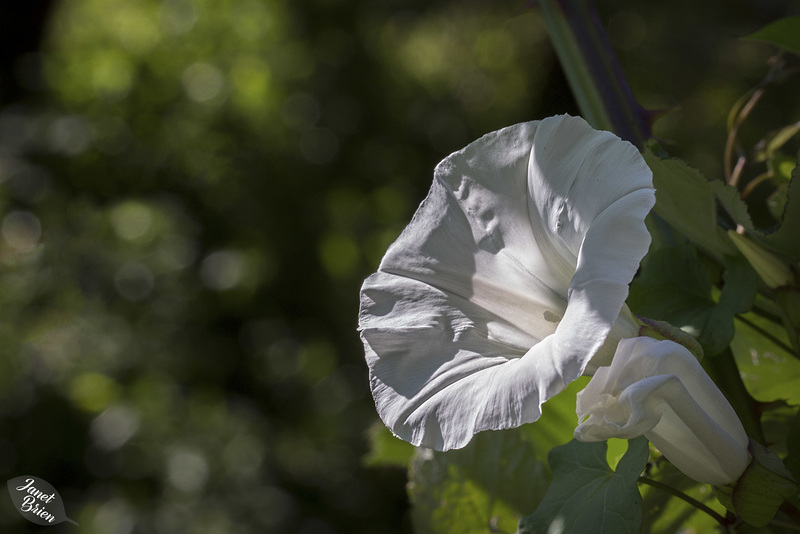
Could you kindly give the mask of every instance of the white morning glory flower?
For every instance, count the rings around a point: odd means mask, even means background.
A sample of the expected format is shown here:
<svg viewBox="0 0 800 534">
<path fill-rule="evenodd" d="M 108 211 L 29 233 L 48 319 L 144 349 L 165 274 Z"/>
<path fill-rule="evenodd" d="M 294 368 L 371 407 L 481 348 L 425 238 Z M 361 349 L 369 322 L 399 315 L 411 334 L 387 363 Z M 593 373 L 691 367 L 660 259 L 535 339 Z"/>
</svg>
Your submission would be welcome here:
<svg viewBox="0 0 800 534">
<path fill-rule="evenodd" d="M 738 480 L 751 460 L 748 448 L 749 441 L 741 423 L 732 407 L 692 354 L 683 346 L 671 341 L 660 341 L 650 338 L 641 337 L 621 340 L 610 367 L 599 368 L 584 390 L 578 394 L 577 409 L 579 423 L 574 435 L 580 441 L 603 441 L 612 437 L 631 439 L 643 434 L 669 460 L 688 476 L 700 482 L 721 485 Z"/>
<path fill-rule="evenodd" d="M 510 428 L 539 419 L 542 404 L 582 374 L 609 363 L 619 338 L 637 336 L 637 326 L 624 303 L 630 282 L 651 241 L 643 220 L 655 202 L 651 173 L 636 148 L 608 132 L 594 130 L 581 118 L 561 116 L 516 125 L 487 135 L 443 160 L 435 169 L 433 186 L 406 229 L 388 250 L 377 271 L 363 282 L 358 328 L 364 343 L 375 407 L 385 424 L 398 436 L 414 444 L 442 450 L 464 447 L 478 431 Z"/>
</svg>

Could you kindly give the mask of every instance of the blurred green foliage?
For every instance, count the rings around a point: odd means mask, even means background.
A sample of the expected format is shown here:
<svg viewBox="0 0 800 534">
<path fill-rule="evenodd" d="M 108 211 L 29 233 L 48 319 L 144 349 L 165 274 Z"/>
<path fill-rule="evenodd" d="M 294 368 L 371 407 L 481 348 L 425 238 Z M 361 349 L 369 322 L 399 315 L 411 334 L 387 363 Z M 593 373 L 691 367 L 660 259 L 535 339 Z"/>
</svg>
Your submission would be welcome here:
<svg viewBox="0 0 800 534">
<path fill-rule="evenodd" d="M 24 97 L 1 103 L 0 120 L 0 471 L 8 478 L 29 472 L 56 486 L 83 532 L 230 532 L 369 533 L 410 531 L 404 472 L 396 467 L 361 465 L 375 415 L 360 343 L 355 332 L 358 288 L 424 196 L 435 162 L 486 132 L 518 122 L 576 110 L 536 12 L 518 3 L 240 0 L 63 0 L 53 5 L 39 52 L 17 58 Z M 675 109 L 657 124 L 656 134 L 711 177 L 721 173 L 726 114 L 740 96 L 765 75 L 772 47 L 736 39 L 792 9 L 788 1 L 732 8 L 727 2 L 640 4 L 620 0 L 599 5 L 634 91 L 648 109 Z M 798 113 L 799 102 L 778 86 L 751 120 L 756 133 L 779 128 Z M 5 499 L 0 499 L 0 529 L 33 531 Z M 76 528 L 62 523 L 53 532 Z"/>
</svg>

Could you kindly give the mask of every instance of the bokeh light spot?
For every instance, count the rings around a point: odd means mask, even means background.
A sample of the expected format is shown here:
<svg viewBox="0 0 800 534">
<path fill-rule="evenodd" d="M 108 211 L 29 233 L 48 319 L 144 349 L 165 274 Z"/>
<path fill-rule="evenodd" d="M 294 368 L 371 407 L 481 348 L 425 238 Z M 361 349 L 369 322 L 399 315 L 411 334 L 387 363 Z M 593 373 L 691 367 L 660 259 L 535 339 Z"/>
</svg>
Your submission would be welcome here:
<svg viewBox="0 0 800 534">
<path fill-rule="evenodd" d="M 2 233 L 5 240 L 10 246 L 20 251 L 30 250 L 36 245 L 41 237 L 42 233 L 41 225 L 38 218 L 32 212 L 17 210 L 10 213 L 4 217 L 2 225 Z"/>
<path fill-rule="evenodd" d="M 173 234 L 164 237 L 159 244 L 156 255 L 161 267 L 166 270 L 178 270 L 186 268 L 193 263 L 197 255 L 196 245 L 192 240 L 180 235 Z"/>
<path fill-rule="evenodd" d="M 118 11 L 116 24 L 118 39 L 125 49 L 134 54 L 142 55 L 152 50 L 159 40 L 159 36 L 158 29 L 151 19 L 144 14 L 143 10 L 139 10 L 135 9 L 126 9 Z"/>
<path fill-rule="evenodd" d="M 341 234 L 328 234 L 322 240 L 319 246 L 319 255 L 324 268 L 333 278 L 342 278 L 353 274 L 358 265 L 360 254 L 358 246 L 353 239 L 349 236 Z"/>
<path fill-rule="evenodd" d="M 133 302 L 139 302 L 147 299 L 150 295 L 154 287 L 154 275 L 149 267 L 140 262 L 126 262 L 119 268 L 115 274 L 114 280 L 115 286 L 119 294 L 126 300 Z"/>
<path fill-rule="evenodd" d="M 103 374 L 90 372 L 78 375 L 70 382 L 69 391 L 69 396 L 73 403 L 84 410 L 91 412 L 99 412 L 103 410 L 119 397 L 120 391 L 119 385 L 111 378 Z"/>
<path fill-rule="evenodd" d="M 392 187 L 381 187 L 374 191 L 372 195 L 372 199 L 374 207 L 374 215 L 376 220 L 384 224 L 397 222 L 407 217 L 410 206 L 408 196 L 397 189 Z"/>
<path fill-rule="evenodd" d="M 138 429 L 140 424 L 140 420 L 135 410 L 128 406 L 124 405 L 114 405 L 109 408 L 99 415 L 92 423 L 90 428 L 90 432 L 97 446 L 104 450 L 113 450 L 117 449 L 126 443 L 130 438 L 134 436 Z"/>
<path fill-rule="evenodd" d="M 110 214 L 111 223 L 117 235 L 121 238 L 130 241 L 150 241 L 154 235 L 149 232 L 153 225 L 153 213 L 149 207 L 139 202 L 133 201 L 127 201 L 113 208 Z"/>
<path fill-rule="evenodd" d="M 205 485 L 208 475 L 209 468 L 206 459 L 199 453 L 187 450 L 177 450 L 170 454 L 167 464 L 167 473 L 169 482 L 176 488 L 187 493 L 191 493 L 199 491 Z"/>
<path fill-rule="evenodd" d="M 237 59 L 231 67 L 230 76 L 232 84 L 232 98 L 234 103 L 243 110 L 256 110 L 264 108 L 266 104 L 270 102 L 270 90 L 272 82 L 272 75 L 269 66 L 263 61 L 254 57 L 242 57 Z"/>
<path fill-rule="evenodd" d="M 245 276 L 246 264 L 244 255 L 240 252 L 235 250 L 227 249 L 213 252 L 204 259 L 201 266 L 201 275 L 203 280 L 207 286 L 214 290 L 221 291 L 233 288 L 240 284 Z"/>
<path fill-rule="evenodd" d="M 193 28 L 198 18 L 197 12 L 192 2 L 187 0 L 166 0 L 161 5 L 159 13 L 159 17 L 161 25 L 166 32 L 175 36 L 186 34 Z"/>
<path fill-rule="evenodd" d="M 189 98 L 195 102 L 202 103 L 212 100 L 220 94 L 225 84 L 225 80 L 221 71 L 213 65 L 202 62 L 191 64 L 183 73 L 182 80 L 184 88 Z"/>
<path fill-rule="evenodd" d="M 118 98 L 126 95 L 132 86 L 134 75 L 134 68 L 128 57 L 119 51 L 112 49 L 97 49 L 91 65 L 90 79 L 97 96 Z M 78 94 L 70 95 L 80 99 Z"/>
<path fill-rule="evenodd" d="M 79 154 L 87 150 L 91 143 L 91 130 L 85 118 L 81 116 L 68 116 L 55 119 L 50 125 L 48 133 L 48 139 L 51 150 L 70 156 Z"/>
<path fill-rule="evenodd" d="M 135 513 L 131 506 L 126 500 L 119 498 L 112 498 L 99 507 L 94 517 L 94 528 L 93 532 L 100 533 L 127 534 L 132 532 L 136 524 Z"/>
<path fill-rule="evenodd" d="M 235 477 L 253 477 L 257 476 L 259 468 L 264 458 L 264 448 L 260 441 L 248 435 L 237 435 L 225 448 L 223 454 L 223 460 L 227 470 Z"/>
<path fill-rule="evenodd" d="M 479 65 L 485 68 L 497 69 L 508 67 L 515 59 L 516 52 L 514 39 L 510 33 L 501 29 L 486 29 L 479 33 L 474 45 L 476 57 Z"/>
</svg>

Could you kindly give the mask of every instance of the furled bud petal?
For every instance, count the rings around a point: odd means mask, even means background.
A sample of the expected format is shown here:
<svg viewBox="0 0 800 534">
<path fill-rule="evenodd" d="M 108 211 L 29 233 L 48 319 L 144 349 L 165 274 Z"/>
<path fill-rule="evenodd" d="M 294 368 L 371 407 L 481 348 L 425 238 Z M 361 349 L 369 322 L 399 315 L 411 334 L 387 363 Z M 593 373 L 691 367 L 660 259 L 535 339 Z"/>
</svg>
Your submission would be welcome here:
<svg viewBox="0 0 800 534">
<path fill-rule="evenodd" d="M 677 343 L 641 337 L 622 340 L 610 366 L 599 369 L 584 390 L 578 394 L 577 409 L 579 423 L 574 435 L 580 441 L 601 441 L 613 437 L 630 439 L 644 434 L 660 452 L 685 474 L 700 482 L 721 485 L 737 480 L 749 463 L 748 438 L 735 412 L 724 396 L 689 351 Z"/>
</svg>

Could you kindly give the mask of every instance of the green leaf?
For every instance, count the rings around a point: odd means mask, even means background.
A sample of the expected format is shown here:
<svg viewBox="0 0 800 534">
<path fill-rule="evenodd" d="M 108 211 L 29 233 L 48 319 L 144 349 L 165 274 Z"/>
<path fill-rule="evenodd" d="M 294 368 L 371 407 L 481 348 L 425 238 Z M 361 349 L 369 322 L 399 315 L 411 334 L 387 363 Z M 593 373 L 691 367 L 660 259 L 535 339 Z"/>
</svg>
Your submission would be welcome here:
<svg viewBox="0 0 800 534">
<path fill-rule="evenodd" d="M 777 252 L 789 258 L 794 262 L 800 262 L 800 240 L 797 236 L 800 225 L 800 166 L 796 166 L 792 173 L 792 178 L 788 186 L 787 198 L 780 226 L 773 232 L 766 235 L 765 240 Z"/>
<path fill-rule="evenodd" d="M 773 289 L 793 284 L 795 278 L 788 264 L 782 259 L 768 249 L 756 243 L 749 238 L 734 231 L 729 231 L 729 237 L 742 254 L 758 274 L 762 280 L 768 287 Z"/>
<path fill-rule="evenodd" d="M 688 239 L 711 254 L 715 259 L 720 260 L 723 256 L 736 253 L 725 232 L 717 223 L 716 200 L 712 187 L 722 182 L 710 181 L 698 171 L 681 160 L 672 158 L 664 158 L 656 154 L 657 146 L 651 145 L 645 149 L 644 157 L 653 173 L 654 185 L 656 189 L 656 203 L 654 211 Z"/>
<path fill-rule="evenodd" d="M 735 222 L 745 228 L 751 237 L 765 245 L 769 248 L 795 262 L 800 262 L 800 242 L 797 238 L 797 230 L 800 226 L 800 171 L 800 166 L 795 166 L 791 174 L 792 178 L 789 183 L 786 195 L 787 196 L 777 229 L 767 232 L 763 232 L 754 228 L 745 203 L 742 199 L 737 189 L 719 181 L 708 181 L 708 187 L 713 192 L 720 204 Z"/>
<path fill-rule="evenodd" d="M 775 298 L 781 309 L 781 313 L 784 323 L 785 329 L 795 353 L 800 352 L 800 288 L 796 287 L 782 287 L 774 290 Z"/>
<path fill-rule="evenodd" d="M 540 456 L 540 460 L 546 460 L 547 454 L 552 448 L 562 445 L 573 439 L 574 431 L 577 424 L 576 403 L 577 393 L 584 389 L 589 381 L 589 377 L 580 377 L 569 385 L 566 390 L 546 402 L 542 408 L 542 414 L 539 420 L 532 424 L 522 426 L 523 431 L 527 432 Z M 533 507 L 527 511 L 533 511 Z"/>
<path fill-rule="evenodd" d="M 415 532 L 443 534 L 454 532 L 482 534 L 495 529 L 513 531 L 520 517 L 532 510 L 542 498 L 548 485 L 548 471 L 544 462 L 540 460 L 534 445 L 526 432 L 519 428 L 511 430 L 483 432 L 476 435 L 466 448 L 444 452 L 420 449 L 411 464 L 409 492 L 412 505 L 412 516 Z"/>
<path fill-rule="evenodd" d="M 780 185 L 789 184 L 793 174 L 797 168 L 797 161 L 796 157 L 788 156 L 782 153 L 776 153 L 773 157 L 771 163 L 776 180 Z M 778 217 L 779 221 L 782 217 Z"/>
<path fill-rule="evenodd" d="M 785 464 L 797 481 L 800 477 L 800 411 L 798 411 L 790 423 L 786 439 L 786 447 L 789 453 L 785 460 Z"/>
<path fill-rule="evenodd" d="M 678 532 L 690 532 L 705 533 L 716 532 L 717 520 L 705 512 L 664 489 L 645 484 L 640 484 L 644 511 L 642 532 L 650 534 L 674 534 Z M 648 465 L 646 476 L 694 499 L 721 515 L 725 515 L 725 508 L 718 503 L 710 486 L 696 482 L 684 474 L 662 457 Z"/>
<path fill-rule="evenodd" d="M 665 247 L 648 256 L 643 264 L 641 274 L 632 285 L 628 302 L 636 314 L 646 317 L 668 322 L 695 336 L 702 346 L 706 356 L 718 354 L 728 346 L 735 333 L 733 318 L 736 314 L 748 311 L 752 304 L 757 283 L 757 276 L 742 258 L 726 257 L 728 265 L 725 275 L 725 284 L 716 303 L 712 297 L 712 286 L 693 247 L 689 246 L 675 247 Z"/>
<path fill-rule="evenodd" d="M 735 315 L 749 311 L 753 305 L 758 284 L 758 276 L 744 257 L 739 256 L 726 258 L 726 269 L 724 275 L 724 283 L 715 312 L 724 316 L 726 321 L 732 324 Z M 724 345 L 727 346 L 731 338 L 729 338 Z"/>
<path fill-rule="evenodd" d="M 614 534 L 639 533 L 642 519 L 642 502 L 637 485 L 638 477 L 645 467 L 648 456 L 648 442 L 644 437 L 629 441 L 628 450 L 618 464 L 616 472 L 609 467 L 606 460 L 606 442 L 585 443 L 574 440 L 551 451 L 548 458 L 555 478 L 543 501 L 535 513 L 520 520 L 518 534 L 543 534 L 551 532 L 559 532 L 565 534 L 583 534 L 589 532 L 600 534 Z"/>
<path fill-rule="evenodd" d="M 370 450 L 362 459 L 363 464 L 367 467 L 390 466 L 401 467 L 405 469 L 413 456 L 415 451 L 415 447 L 409 443 L 393 435 L 389 429 L 379 420 L 370 426 L 367 433 L 370 445 Z"/>
<path fill-rule="evenodd" d="M 800 262 L 800 241 L 796 236 L 800 223 L 800 177 L 800 166 L 795 167 L 788 188 L 787 199 L 780 224 L 776 230 L 768 233 L 756 229 L 738 189 L 718 180 L 710 180 L 681 160 L 661 157 L 657 144 L 651 144 L 645 149 L 644 156 L 653 173 L 657 199 L 654 211 L 690 241 L 705 251 L 714 259 L 721 262 L 724 256 L 735 254 L 735 248 L 718 222 L 716 206 L 717 201 L 737 225 L 742 226 L 750 236 L 795 262 Z"/>
<path fill-rule="evenodd" d="M 750 217 L 747 206 L 741 198 L 741 195 L 738 189 L 718 180 L 712 180 L 708 182 L 709 190 L 714 194 L 716 199 L 722 207 L 735 222 L 745 228 L 748 232 L 760 234 L 755 228 Z"/>
<path fill-rule="evenodd" d="M 772 158 L 778 150 L 800 131 L 800 122 L 796 122 L 769 134 L 763 141 L 758 144 L 754 156 L 754 162 L 763 162 Z"/>
<path fill-rule="evenodd" d="M 443 452 L 419 450 L 412 463 L 409 474 L 409 494 L 412 504 L 412 519 L 417 533 L 449 534 L 453 532 L 484 534 L 492 529 L 514 532 L 520 518 L 533 512 L 543 497 L 552 478 L 546 461 L 548 450 L 571 441 L 577 421 L 576 407 L 576 395 L 588 382 L 588 377 L 582 377 L 569 385 L 566 390 L 544 404 L 541 418 L 537 421 L 512 430 L 478 433 L 465 449 Z"/>
<path fill-rule="evenodd" d="M 793 53 L 800 55 L 800 17 L 786 17 L 770 24 L 745 37 L 747 39 L 770 43 Z"/>
<path fill-rule="evenodd" d="M 756 400 L 766 403 L 782 399 L 791 404 L 800 404 L 800 390 L 797 386 L 800 381 L 800 360 L 787 351 L 788 340 L 785 330 L 778 325 L 753 313 L 746 313 L 736 320 L 736 335 L 731 343 L 731 347 L 736 363 L 747 389 Z"/>
</svg>

